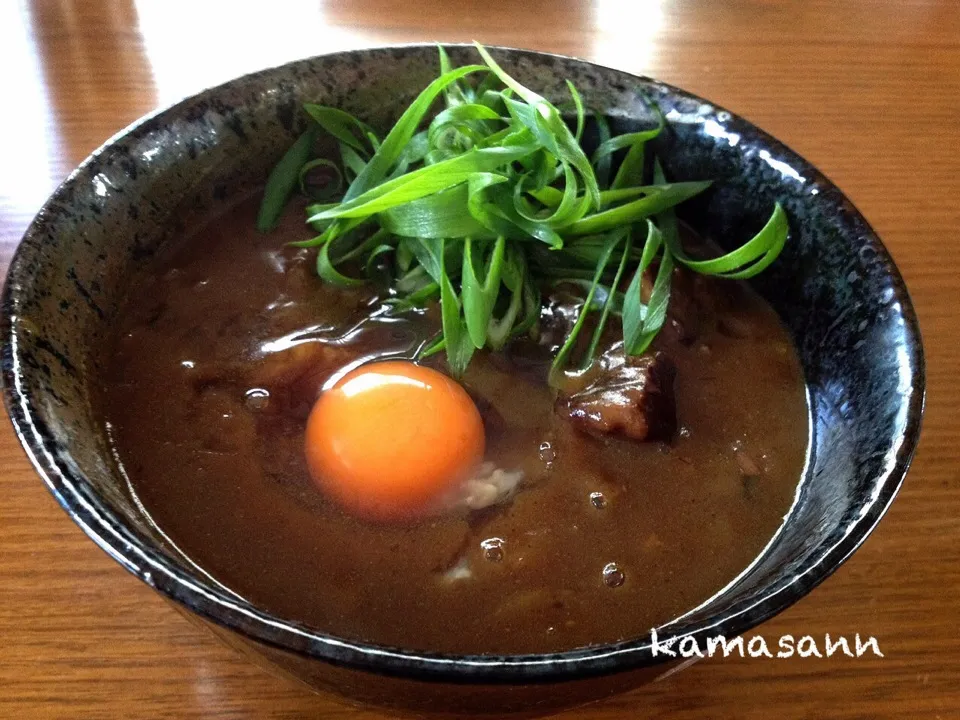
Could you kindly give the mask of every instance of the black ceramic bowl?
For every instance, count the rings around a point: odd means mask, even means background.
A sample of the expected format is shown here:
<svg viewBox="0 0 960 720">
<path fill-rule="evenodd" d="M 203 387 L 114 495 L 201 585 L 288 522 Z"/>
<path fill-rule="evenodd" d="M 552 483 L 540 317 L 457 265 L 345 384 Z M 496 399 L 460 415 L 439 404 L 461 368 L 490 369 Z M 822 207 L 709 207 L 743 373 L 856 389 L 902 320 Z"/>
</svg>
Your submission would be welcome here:
<svg viewBox="0 0 960 720">
<path fill-rule="evenodd" d="M 333 689 L 350 698 L 404 708 L 457 712 L 541 711 L 598 697 L 661 674 L 663 657 L 653 658 L 649 637 L 541 656 L 443 656 L 345 641 L 270 615 L 221 591 L 179 557 L 140 513 L 112 456 L 95 403 L 100 343 L 111 328 L 127 278 L 153 256 L 185 214 L 204 212 L 259 181 L 304 125 L 298 106 L 307 100 L 343 107 L 376 126 L 388 127 L 403 108 L 437 73 L 437 53 L 431 45 L 332 54 L 253 74 L 199 94 L 140 121 L 95 152 L 56 191 L 29 228 L 11 266 L 3 295 L 2 346 L 4 400 L 23 446 L 52 493 L 83 531 L 124 567 L 234 645 L 318 689 Z M 806 161 L 746 121 L 695 96 L 655 81 L 564 57 L 501 49 L 496 57 L 522 81 L 549 97 L 565 97 L 564 78 L 573 79 L 588 103 L 625 125 L 651 119 L 640 93 L 656 99 L 670 123 L 660 149 L 672 178 L 716 178 L 715 189 L 687 209 L 687 220 L 717 238 L 743 238 L 760 227 L 777 199 L 790 216 L 791 238 L 781 258 L 756 280 L 756 287 L 777 309 L 796 340 L 809 389 L 813 431 L 808 466 L 796 504 L 763 556 L 717 597 L 660 630 L 660 638 L 736 636 L 789 606 L 830 575 L 865 540 L 896 494 L 917 443 L 924 391 L 923 354 L 915 314 L 897 269 L 869 225 L 838 189 Z M 473 48 L 451 47 L 455 63 L 476 61 Z"/>
</svg>

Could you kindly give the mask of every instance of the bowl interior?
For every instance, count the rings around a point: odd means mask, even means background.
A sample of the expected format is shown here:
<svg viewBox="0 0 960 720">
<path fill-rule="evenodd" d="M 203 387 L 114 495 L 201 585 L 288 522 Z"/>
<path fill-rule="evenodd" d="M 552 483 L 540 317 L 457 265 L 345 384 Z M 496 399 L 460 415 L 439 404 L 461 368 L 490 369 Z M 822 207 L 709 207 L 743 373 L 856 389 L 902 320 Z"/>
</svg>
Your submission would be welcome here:
<svg viewBox="0 0 960 720">
<path fill-rule="evenodd" d="M 647 637 L 612 647 L 583 649 L 547 658 L 477 658 L 470 662 L 397 652 L 371 653 L 367 645 L 344 643 L 264 614 L 223 592 L 175 551 L 133 502 L 112 454 L 96 402 L 101 348 L 134 275 L 182 225 L 258 183 L 305 123 L 298 105 L 307 100 L 341 107 L 383 129 L 437 73 L 436 49 L 430 45 L 325 55 L 252 75 L 205 92 L 147 118 L 100 149 L 63 184 L 34 221 L 18 251 L 6 283 L 3 328 L 3 370 L 6 403 L 26 449 L 55 496 L 94 540 L 139 577 L 202 615 L 272 644 L 354 665 L 401 673 L 471 674 L 475 678 L 541 677 L 596 673 L 652 661 Z M 791 221 L 791 237 L 782 257 L 754 284 L 782 315 L 797 343 L 808 385 L 813 427 L 808 465 L 793 511 L 763 556 L 720 594 L 662 630 L 660 636 L 738 634 L 798 599 L 839 565 L 874 527 L 899 486 L 916 442 L 923 395 L 923 361 L 915 316 L 897 271 L 869 226 L 838 190 L 805 161 L 740 118 L 669 86 L 577 60 L 503 49 L 497 55 L 508 71 L 549 98 L 565 99 L 567 77 L 577 85 L 588 105 L 626 126 L 653 120 L 643 96 L 653 98 L 665 113 L 671 129 L 659 143 L 670 179 L 715 178 L 715 189 L 686 208 L 687 220 L 723 245 L 748 237 L 765 222 L 775 201 L 783 202 Z M 472 48 L 451 47 L 454 63 L 475 62 Z"/>
</svg>

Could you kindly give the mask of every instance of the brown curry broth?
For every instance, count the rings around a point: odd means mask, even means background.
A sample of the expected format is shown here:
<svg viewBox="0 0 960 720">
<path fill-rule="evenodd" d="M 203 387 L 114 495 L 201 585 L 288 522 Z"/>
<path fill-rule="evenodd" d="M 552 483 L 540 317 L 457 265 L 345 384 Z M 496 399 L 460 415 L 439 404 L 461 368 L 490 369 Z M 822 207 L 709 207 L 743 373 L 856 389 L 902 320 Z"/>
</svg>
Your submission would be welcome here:
<svg viewBox="0 0 960 720">
<path fill-rule="evenodd" d="M 330 336 L 364 317 L 369 299 L 362 291 L 345 291 L 322 285 L 312 272 L 312 254 L 283 247 L 283 241 L 303 238 L 302 214 L 291 211 L 278 231 L 264 236 L 254 230 L 255 203 L 246 201 L 174 247 L 140 281 L 121 317 L 104 387 L 105 412 L 116 448 L 138 496 L 157 524 L 192 561 L 233 591 L 270 612 L 343 637 L 426 650 L 475 653 L 554 651 L 637 636 L 703 602 L 746 567 L 772 537 L 790 506 L 805 458 L 809 421 L 801 372 L 790 341 L 772 310 L 752 294 L 740 291 L 736 316 L 752 325 L 756 337 L 732 338 L 713 330 L 688 347 L 666 332 L 657 341 L 678 363 L 676 391 L 681 432 L 671 445 L 591 438 L 576 434 L 553 412 L 551 391 L 516 372 L 503 372 L 503 359 L 479 353 L 469 368 L 464 384 L 498 410 L 504 426 L 489 432 L 487 457 L 505 468 L 523 467 L 529 481 L 508 506 L 472 518 L 456 515 L 403 526 L 375 525 L 349 516 L 328 502 L 308 479 L 302 452 L 303 419 L 325 374 L 291 385 L 282 373 L 265 384 L 257 349 L 265 342 L 320 324 Z M 436 320 L 428 315 L 396 323 L 367 323 L 334 360 L 393 350 L 404 353 L 435 330 Z M 251 410 L 243 397 L 249 386 L 271 391 L 267 410 Z M 486 560 L 479 542 L 492 536 L 504 539 L 502 561 Z M 627 578 L 621 587 L 605 586 L 601 570 L 615 561 Z M 761 478 L 745 482 L 734 447 L 760 467 Z M 463 554 L 471 576 L 453 581 L 443 573 Z M 556 456 L 549 468 L 539 447 L 549 441 Z M 589 499 L 592 492 L 603 492 L 607 505 L 599 510 Z"/>
</svg>

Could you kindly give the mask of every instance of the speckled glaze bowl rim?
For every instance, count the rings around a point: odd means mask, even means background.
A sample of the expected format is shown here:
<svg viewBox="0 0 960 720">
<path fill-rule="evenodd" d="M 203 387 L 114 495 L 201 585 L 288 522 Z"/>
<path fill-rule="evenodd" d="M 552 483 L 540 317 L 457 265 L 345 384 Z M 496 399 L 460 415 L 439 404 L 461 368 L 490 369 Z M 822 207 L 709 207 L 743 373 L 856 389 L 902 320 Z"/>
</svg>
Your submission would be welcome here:
<svg viewBox="0 0 960 720">
<path fill-rule="evenodd" d="M 653 656 L 648 636 L 614 644 L 585 647 L 552 654 L 526 655 L 448 655 L 405 650 L 336 638 L 242 605 L 217 588 L 207 586 L 180 570 L 154 549 L 154 544 L 129 528 L 95 493 L 82 475 L 47 448 L 44 439 L 50 436 L 23 390 L 12 312 L 17 306 L 16 295 L 21 284 L 28 283 L 31 270 L 20 262 L 20 248 L 11 261 L 3 292 L 0 337 L 2 344 L 3 398 L 16 433 L 31 462 L 54 497 L 81 529 L 119 564 L 159 592 L 203 618 L 266 645 L 341 666 L 395 676 L 459 683 L 542 683 L 605 675 L 663 662 L 666 658 Z M 903 436 L 890 439 L 899 445 L 895 464 L 887 471 L 879 495 L 849 533 L 821 556 L 820 562 L 796 576 L 789 584 L 773 592 L 764 592 L 751 607 L 713 618 L 681 633 L 671 632 L 671 624 L 664 626 L 661 641 L 691 636 L 699 640 L 719 634 L 734 638 L 790 606 L 828 577 L 863 543 L 894 499 L 908 469 L 918 442 L 925 395 L 925 374 L 922 344 L 915 311 L 898 269 L 873 229 L 850 203 L 850 217 L 879 256 L 892 282 L 901 310 L 913 386 Z M 306 58 L 248 74 L 199 92 L 142 117 L 107 140 L 85 160 L 54 191 L 25 232 L 23 243 L 37 235 L 51 209 L 90 163 L 122 139 L 158 128 L 183 105 L 312 58 Z M 665 83 L 568 56 L 491 45 L 492 50 L 546 57 L 603 68 L 656 85 L 675 96 L 712 106 L 714 116 L 724 112 L 724 121 L 752 134 L 768 148 L 802 166 L 806 177 L 821 188 L 834 190 L 849 204 L 849 199 L 819 171 L 785 145 L 741 117 L 695 95 Z M 316 57 L 363 56 L 375 51 L 434 48 L 434 44 L 412 43 L 330 53 Z M 448 47 L 470 47 L 466 44 L 443 43 Z"/>
</svg>

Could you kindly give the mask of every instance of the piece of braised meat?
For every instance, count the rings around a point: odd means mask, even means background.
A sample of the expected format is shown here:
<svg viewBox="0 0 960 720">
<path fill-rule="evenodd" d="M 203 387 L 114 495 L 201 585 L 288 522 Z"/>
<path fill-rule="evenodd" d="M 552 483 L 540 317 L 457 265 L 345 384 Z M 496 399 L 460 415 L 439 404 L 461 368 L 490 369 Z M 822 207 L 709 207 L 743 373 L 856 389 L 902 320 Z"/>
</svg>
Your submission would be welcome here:
<svg viewBox="0 0 960 720">
<path fill-rule="evenodd" d="M 640 441 L 667 441 L 673 437 L 677 426 L 674 386 L 676 371 L 675 365 L 666 355 L 660 352 L 634 357 L 624 355 L 622 343 L 617 343 L 598 360 L 598 369 L 582 388 L 558 397 L 556 408 L 559 413 L 568 417 L 577 429 L 596 436 L 617 435 Z"/>
</svg>

